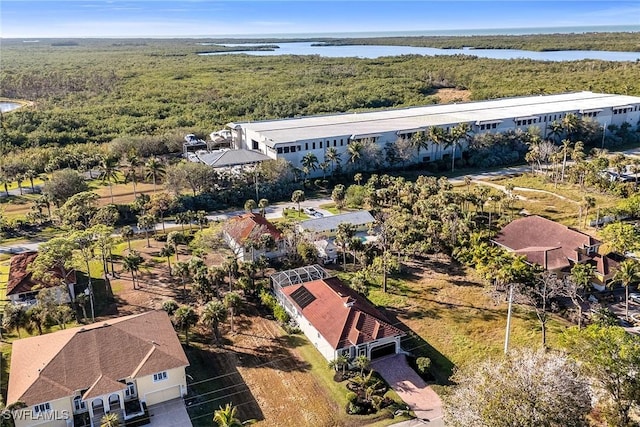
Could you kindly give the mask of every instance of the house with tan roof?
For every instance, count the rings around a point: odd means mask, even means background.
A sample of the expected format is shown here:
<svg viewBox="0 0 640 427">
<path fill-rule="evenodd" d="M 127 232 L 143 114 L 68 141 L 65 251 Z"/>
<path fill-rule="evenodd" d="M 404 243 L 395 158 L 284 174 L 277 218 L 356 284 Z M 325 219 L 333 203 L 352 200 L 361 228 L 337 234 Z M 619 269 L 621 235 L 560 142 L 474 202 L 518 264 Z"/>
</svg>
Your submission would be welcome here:
<svg viewBox="0 0 640 427">
<path fill-rule="evenodd" d="M 252 261 L 263 255 L 269 258 L 277 258 L 285 255 L 286 251 L 285 241 L 281 232 L 271 223 L 261 215 L 253 213 L 248 213 L 237 217 L 231 218 L 223 228 L 223 238 L 239 260 L 244 261 Z M 263 244 L 270 240 L 274 246 L 268 247 Z M 270 235 L 271 239 L 264 239 Z"/>
<path fill-rule="evenodd" d="M 561 276 L 569 273 L 573 265 L 580 263 L 589 263 L 595 267 L 596 274 L 594 280 L 594 285 L 598 287 L 603 286 L 612 278 L 619 263 L 620 259 L 613 254 L 603 255 L 599 254 L 598 250 L 602 242 L 587 234 L 542 217 L 535 215 L 514 220 L 503 228 L 492 241 L 497 244 L 514 253 L 525 256 L 528 262 L 540 265 L 546 270 L 556 273 Z"/>
<path fill-rule="evenodd" d="M 332 277 L 318 265 L 314 265 L 277 273 L 271 276 L 271 282 L 277 299 L 321 354 L 329 361 L 336 359 L 339 355 L 345 355 L 350 359 L 360 356 L 365 356 L 370 359 L 401 352 L 400 341 L 404 333 L 393 325 L 380 310 L 376 308 L 361 295 L 342 283 L 338 278 Z"/>
<path fill-rule="evenodd" d="M 187 393 L 185 369 L 189 363 L 167 314 L 163 311 L 150 311 L 144 313 L 117 318 L 43 335 L 17 340 L 13 344 L 7 399 L 8 404 L 20 402 L 27 406 L 14 412 L 16 427 L 40 425 L 51 427 L 86 426 L 98 426 L 104 414 L 114 412 L 124 421 L 145 415 L 145 407 L 149 410 L 168 401 L 181 398 Z"/>
<path fill-rule="evenodd" d="M 74 269 L 66 271 L 60 268 L 53 269 L 48 273 L 49 279 L 47 280 L 35 279 L 32 274 L 29 268 L 38 256 L 38 252 L 25 252 L 13 256 L 10 262 L 9 275 L 7 285 L 6 295 L 11 302 L 18 305 L 31 305 L 35 304 L 37 295 L 40 289 L 62 285 L 66 285 L 68 292 L 60 292 L 58 295 L 59 302 L 68 302 L 75 297 L 74 287 L 76 283 L 76 273 Z"/>
</svg>

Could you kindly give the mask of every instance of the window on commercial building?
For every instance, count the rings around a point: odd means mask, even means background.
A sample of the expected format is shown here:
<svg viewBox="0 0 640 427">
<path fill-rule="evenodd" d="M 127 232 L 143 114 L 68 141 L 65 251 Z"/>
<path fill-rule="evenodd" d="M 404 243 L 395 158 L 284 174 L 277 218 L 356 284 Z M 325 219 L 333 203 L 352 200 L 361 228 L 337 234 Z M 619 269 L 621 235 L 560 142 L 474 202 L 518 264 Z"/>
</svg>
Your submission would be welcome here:
<svg viewBox="0 0 640 427">
<path fill-rule="evenodd" d="M 333 142 L 333 147 L 336 147 L 337 145 L 337 140 L 334 139 Z"/>
<path fill-rule="evenodd" d="M 497 123 L 493 123 L 492 126 L 493 129 L 496 129 L 497 127 Z"/>
<path fill-rule="evenodd" d="M 282 147 L 278 147 L 277 149 L 277 153 L 280 154 L 284 153 L 283 152 L 283 148 Z"/>
<path fill-rule="evenodd" d="M 314 141 L 312 144 L 312 149 L 315 150 L 316 148 L 316 144 Z"/>
<path fill-rule="evenodd" d="M 284 153 L 288 153 L 290 152 L 290 148 L 288 147 L 284 147 L 283 150 Z"/>
<path fill-rule="evenodd" d="M 323 141 L 320 141 L 319 144 L 319 148 L 322 149 L 323 147 Z"/>
<path fill-rule="evenodd" d="M 258 141 L 252 140 L 252 149 L 257 150 L 259 148 Z"/>
<path fill-rule="evenodd" d="M 340 146 L 343 146 L 344 145 L 343 140 L 344 139 L 340 139 Z"/>
<path fill-rule="evenodd" d="M 305 151 L 308 151 L 309 149 L 308 143 L 305 143 Z"/>
<path fill-rule="evenodd" d="M 296 152 L 296 148 L 295 146 L 291 146 L 290 149 L 291 153 L 295 153 Z"/>
</svg>

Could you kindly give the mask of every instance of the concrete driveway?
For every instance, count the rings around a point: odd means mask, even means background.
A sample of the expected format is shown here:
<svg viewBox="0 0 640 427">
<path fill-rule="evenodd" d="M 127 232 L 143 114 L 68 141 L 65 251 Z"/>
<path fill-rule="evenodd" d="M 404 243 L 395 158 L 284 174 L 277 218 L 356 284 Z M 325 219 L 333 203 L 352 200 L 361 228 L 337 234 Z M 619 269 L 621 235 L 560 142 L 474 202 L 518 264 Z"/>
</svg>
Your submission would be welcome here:
<svg viewBox="0 0 640 427">
<path fill-rule="evenodd" d="M 371 367 L 381 375 L 400 397 L 415 413 L 420 425 L 426 425 L 436 427 L 443 427 L 444 425 L 441 399 L 407 363 L 405 355 L 401 354 L 396 354 L 378 359 L 372 362 Z"/>
<path fill-rule="evenodd" d="M 159 404 L 151 406 L 148 409 L 151 427 L 192 427 L 191 421 L 187 412 L 185 404 L 183 399 L 178 398 Z"/>
</svg>

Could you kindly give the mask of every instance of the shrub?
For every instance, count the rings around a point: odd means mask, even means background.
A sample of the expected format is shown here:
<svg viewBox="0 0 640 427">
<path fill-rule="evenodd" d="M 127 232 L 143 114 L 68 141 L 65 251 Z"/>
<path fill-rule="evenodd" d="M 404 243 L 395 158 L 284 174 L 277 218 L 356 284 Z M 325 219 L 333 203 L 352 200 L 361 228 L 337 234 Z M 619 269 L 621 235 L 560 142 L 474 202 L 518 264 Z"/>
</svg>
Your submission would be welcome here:
<svg viewBox="0 0 640 427">
<path fill-rule="evenodd" d="M 423 375 L 428 373 L 430 371 L 431 365 L 431 360 L 427 357 L 418 357 L 416 361 L 416 365 L 418 369 L 419 373 Z"/>
<path fill-rule="evenodd" d="M 349 391 L 346 395 L 346 398 L 349 403 L 353 403 L 356 402 L 357 398 L 357 394 L 353 392 Z"/>
<path fill-rule="evenodd" d="M 273 308 L 274 317 L 282 324 L 285 324 L 289 322 L 290 318 L 290 317 L 286 311 L 283 307 L 277 304 Z"/>
<path fill-rule="evenodd" d="M 165 300 L 162 304 L 162 309 L 167 312 L 170 316 L 177 310 L 178 306 L 178 304 L 173 300 Z"/>
</svg>

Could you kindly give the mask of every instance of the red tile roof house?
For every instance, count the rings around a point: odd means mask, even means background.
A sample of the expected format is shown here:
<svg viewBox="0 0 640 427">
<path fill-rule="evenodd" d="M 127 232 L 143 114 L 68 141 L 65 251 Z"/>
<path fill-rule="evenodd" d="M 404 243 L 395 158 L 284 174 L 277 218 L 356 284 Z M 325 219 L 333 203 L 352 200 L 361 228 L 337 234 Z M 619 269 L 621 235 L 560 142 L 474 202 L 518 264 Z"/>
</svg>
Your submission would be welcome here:
<svg viewBox="0 0 640 427">
<path fill-rule="evenodd" d="M 56 282 L 67 284 L 69 291 L 68 295 L 61 292 L 58 298 L 60 302 L 70 302 L 69 297 L 75 298 L 74 288 L 76 281 L 76 276 L 75 269 L 65 272 L 60 269 L 55 269 L 50 272 L 53 280 L 38 280 L 33 278 L 29 268 L 39 254 L 36 252 L 26 252 L 15 255 L 11 258 L 6 295 L 12 303 L 22 305 L 31 305 L 35 304 L 39 289 L 57 286 Z"/>
<path fill-rule="evenodd" d="M 271 281 L 275 291 L 276 297 L 311 342 L 328 361 L 334 360 L 340 355 L 345 355 L 351 359 L 363 355 L 371 359 L 401 352 L 400 341 L 404 333 L 392 325 L 384 315 L 363 297 L 342 283 L 338 278 L 331 277 L 320 267 L 315 265 L 277 273 L 271 276 Z"/>
<path fill-rule="evenodd" d="M 282 234 L 278 229 L 261 215 L 252 213 L 246 214 L 232 218 L 225 225 L 223 231 L 223 237 L 238 259 L 242 261 L 252 261 L 256 259 L 261 255 L 265 255 L 268 258 L 277 258 L 286 254 L 285 241 Z M 271 248 L 256 248 L 251 246 L 255 243 L 258 242 L 263 234 L 268 234 L 272 236 L 275 242 L 275 247 Z"/>
<path fill-rule="evenodd" d="M 497 244 L 512 252 L 525 256 L 528 262 L 537 264 L 549 271 L 557 273 L 561 277 L 569 273 L 573 265 L 577 263 L 589 263 L 595 266 L 596 272 L 593 285 L 598 289 L 604 290 L 604 286 L 613 276 L 619 262 L 614 255 L 602 255 L 597 252 L 601 242 L 590 235 L 539 216 L 534 215 L 514 220 L 505 226 L 493 240 Z"/>
<path fill-rule="evenodd" d="M 187 392 L 185 370 L 189 363 L 167 314 L 162 311 L 151 311 L 145 313 L 127 316 L 15 341 L 13 343 L 7 399 L 8 404 L 23 402 L 27 408 L 15 410 L 16 427 L 40 425 L 51 427 L 84 426 L 98 426 L 104 413 L 113 412 L 119 414 L 121 421 L 144 415 L 143 402 L 148 406 L 150 412 L 164 402 L 183 397 Z"/>
</svg>

